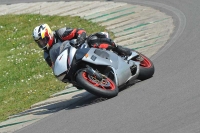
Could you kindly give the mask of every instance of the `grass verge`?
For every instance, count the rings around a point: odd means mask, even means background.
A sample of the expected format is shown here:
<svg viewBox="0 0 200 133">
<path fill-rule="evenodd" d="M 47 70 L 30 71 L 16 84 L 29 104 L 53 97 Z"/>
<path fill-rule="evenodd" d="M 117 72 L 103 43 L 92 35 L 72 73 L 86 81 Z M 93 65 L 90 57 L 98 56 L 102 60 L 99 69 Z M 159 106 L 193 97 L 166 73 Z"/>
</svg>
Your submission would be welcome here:
<svg viewBox="0 0 200 133">
<path fill-rule="evenodd" d="M 106 31 L 105 27 L 99 26 L 99 25 L 77 17 L 63 16 L 65 17 L 57 16 L 50 16 L 32 15 L 27 14 L 23 15 L 8 15 L 0 16 L 0 76 L 1 74 L 0 83 L 0 122 L 6 120 L 9 116 L 20 112 L 29 108 L 33 104 L 46 99 L 52 94 L 61 90 L 63 90 L 66 84 L 56 80 L 52 73 L 52 70 L 48 66 L 43 59 L 43 54 L 42 50 L 38 48 L 32 38 L 32 32 L 35 26 L 39 25 L 43 23 L 48 23 L 53 30 L 63 27 L 82 28 L 86 30 L 88 35 L 92 33 L 102 31 Z"/>
</svg>

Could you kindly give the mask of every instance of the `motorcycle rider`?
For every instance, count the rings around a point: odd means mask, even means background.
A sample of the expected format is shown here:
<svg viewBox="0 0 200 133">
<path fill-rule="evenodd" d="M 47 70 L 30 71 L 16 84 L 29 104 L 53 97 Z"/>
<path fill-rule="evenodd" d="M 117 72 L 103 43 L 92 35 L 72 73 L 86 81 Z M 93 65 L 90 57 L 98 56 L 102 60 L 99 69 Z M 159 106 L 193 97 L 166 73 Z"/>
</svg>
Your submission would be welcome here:
<svg viewBox="0 0 200 133">
<path fill-rule="evenodd" d="M 58 48 L 59 47 L 58 42 L 63 42 L 67 40 L 76 39 L 77 39 L 77 43 L 78 45 L 82 45 L 85 42 L 86 38 L 90 47 L 100 48 L 111 49 L 116 52 L 120 55 L 124 55 L 128 56 L 131 55 L 131 51 L 129 49 L 121 47 L 122 46 L 117 46 L 106 34 L 102 33 L 97 33 L 90 35 L 87 39 L 86 35 L 86 31 L 82 29 L 76 28 L 69 28 L 65 27 L 58 29 L 54 31 L 51 30 L 48 24 L 43 24 L 39 26 L 36 26 L 33 31 L 33 38 L 38 45 L 38 46 L 44 50 L 44 58 L 47 63 L 50 67 L 52 67 L 53 63 L 50 57 L 50 53 L 49 53 L 51 48 L 54 47 Z"/>
</svg>

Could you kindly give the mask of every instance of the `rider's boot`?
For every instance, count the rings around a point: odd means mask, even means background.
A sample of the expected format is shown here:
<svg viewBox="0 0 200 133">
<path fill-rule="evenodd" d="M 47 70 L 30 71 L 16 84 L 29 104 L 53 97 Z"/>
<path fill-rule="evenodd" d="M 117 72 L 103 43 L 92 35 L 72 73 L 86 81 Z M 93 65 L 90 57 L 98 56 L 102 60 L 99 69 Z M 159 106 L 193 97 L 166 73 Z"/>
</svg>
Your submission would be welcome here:
<svg viewBox="0 0 200 133">
<path fill-rule="evenodd" d="M 128 57 L 129 56 L 132 54 L 131 50 L 127 48 L 117 45 L 114 43 L 114 48 L 112 49 L 113 51 L 118 53 L 120 55 L 124 55 Z"/>
<path fill-rule="evenodd" d="M 115 44 L 114 42 L 112 46 L 114 46 L 113 50 L 112 48 L 113 51 L 118 53 L 119 55 L 123 55 L 127 57 L 125 58 L 128 62 L 126 63 L 130 64 L 130 68 L 133 75 L 135 74 L 137 66 L 136 66 L 134 62 L 129 62 L 129 61 L 132 57 L 132 51 L 128 48 L 123 47 Z"/>
</svg>

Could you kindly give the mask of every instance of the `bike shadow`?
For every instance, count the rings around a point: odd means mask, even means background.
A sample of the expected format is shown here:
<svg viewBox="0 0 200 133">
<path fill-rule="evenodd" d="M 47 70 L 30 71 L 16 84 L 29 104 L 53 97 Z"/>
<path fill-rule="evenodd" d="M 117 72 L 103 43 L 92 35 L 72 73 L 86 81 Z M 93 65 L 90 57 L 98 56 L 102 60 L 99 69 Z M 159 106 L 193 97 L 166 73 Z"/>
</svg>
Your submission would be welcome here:
<svg viewBox="0 0 200 133">
<path fill-rule="evenodd" d="M 16 115 L 11 116 L 8 118 L 13 118 L 28 115 L 45 115 L 55 113 L 61 110 L 66 109 L 64 110 L 69 110 L 83 107 L 95 104 L 106 101 L 107 100 L 111 98 L 105 98 L 96 96 L 86 91 L 82 91 L 84 92 L 75 95 L 69 98 L 66 98 L 65 99 L 65 95 L 59 96 L 61 97 L 60 100 L 54 100 L 52 99 L 57 99 L 58 97 L 53 98 L 48 102 L 44 103 L 44 104 L 37 107 L 31 107 L 31 108 Z M 131 86 L 123 86 L 125 87 L 121 87 L 119 93 L 122 91 L 123 91 L 130 87 Z M 132 85 L 135 84 L 134 82 Z M 66 96 L 67 97 L 67 94 Z"/>
<path fill-rule="evenodd" d="M 79 101 L 74 104 L 69 106 L 70 107 L 68 107 L 64 109 L 69 110 L 83 107 L 88 106 L 102 102 L 106 101 L 107 100 L 111 99 L 112 98 L 108 98 L 100 97 L 96 96 L 88 92 L 85 93 L 87 93 L 87 97 L 86 95 L 85 98 Z M 133 82 L 126 86 L 123 86 L 119 88 L 119 94 L 122 90 L 123 91 L 127 89 L 133 85 L 137 82 L 139 82 L 141 81 L 137 81 L 135 82 Z M 81 93 L 80 96 L 82 95 Z"/>
<path fill-rule="evenodd" d="M 88 106 L 102 102 L 107 100 L 110 98 L 105 98 L 96 96 L 88 92 L 86 93 L 88 93 L 86 97 L 79 101 L 71 105 L 64 109 L 67 110 L 75 109 Z"/>
<path fill-rule="evenodd" d="M 15 118 L 24 116 L 33 115 L 45 115 L 54 113 L 64 109 L 69 109 L 73 106 L 71 105 L 77 106 L 81 103 L 78 102 L 80 101 L 84 102 L 82 103 L 83 105 L 85 100 L 85 103 L 91 100 L 93 100 L 98 97 L 96 97 L 88 92 L 84 91 L 81 91 L 81 93 L 73 94 L 73 96 L 70 96 L 71 94 L 62 95 L 55 97 L 50 98 L 36 105 L 30 107 L 30 109 L 28 109 L 20 113 L 10 116 L 9 119 L 11 118 Z"/>
<path fill-rule="evenodd" d="M 98 103 L 103 102 L 110 99 L 111 98 L 105 98 L 96 96 L 86 91 L 79 91 L 82 93 L 74 94 L 72 95 L 74 96 L 64 95 L 60 96 L 60 98 L 58 101 L 56 96 L 48 101 L 44 102 L 44 104 L 40 104 L 40 106 L 36 106 L 32 107 L 29 109 L 17 114 L 10 116 L 6 122 L 7 124 L 2 125 L 2 127 L 12 127 L 26 124 L 27 125 L 40 120 L 48 116 L 56 113 L 62 110 L 66 110 L 66 111 L 74 109 L 83 108 L 81 107 L 91 106 Z M 126 89 L 127 88 L 123 88 L 121 91 Z M 69 98 L 65 98 L 65 96 L 67 97 Z M 75 93 L 77 92 L 72 92 Z"/>
</svg>

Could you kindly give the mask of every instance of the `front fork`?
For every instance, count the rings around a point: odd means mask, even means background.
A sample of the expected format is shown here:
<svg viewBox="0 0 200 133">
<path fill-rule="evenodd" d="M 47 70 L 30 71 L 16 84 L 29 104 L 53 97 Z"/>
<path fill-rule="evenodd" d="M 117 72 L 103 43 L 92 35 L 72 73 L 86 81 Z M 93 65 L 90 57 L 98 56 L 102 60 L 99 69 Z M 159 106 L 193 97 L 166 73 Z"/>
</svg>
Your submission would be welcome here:
<svg viewBox="0 0 200 133">
<path fill-rule="evenodd" d="M 97 72 L 91 67 L 88 65 L 85 66 L 87 67 L 86 71 L 89 75 L 94 76 L 100 81 L 103 79 L 103 75 Z"/>
</svg>

